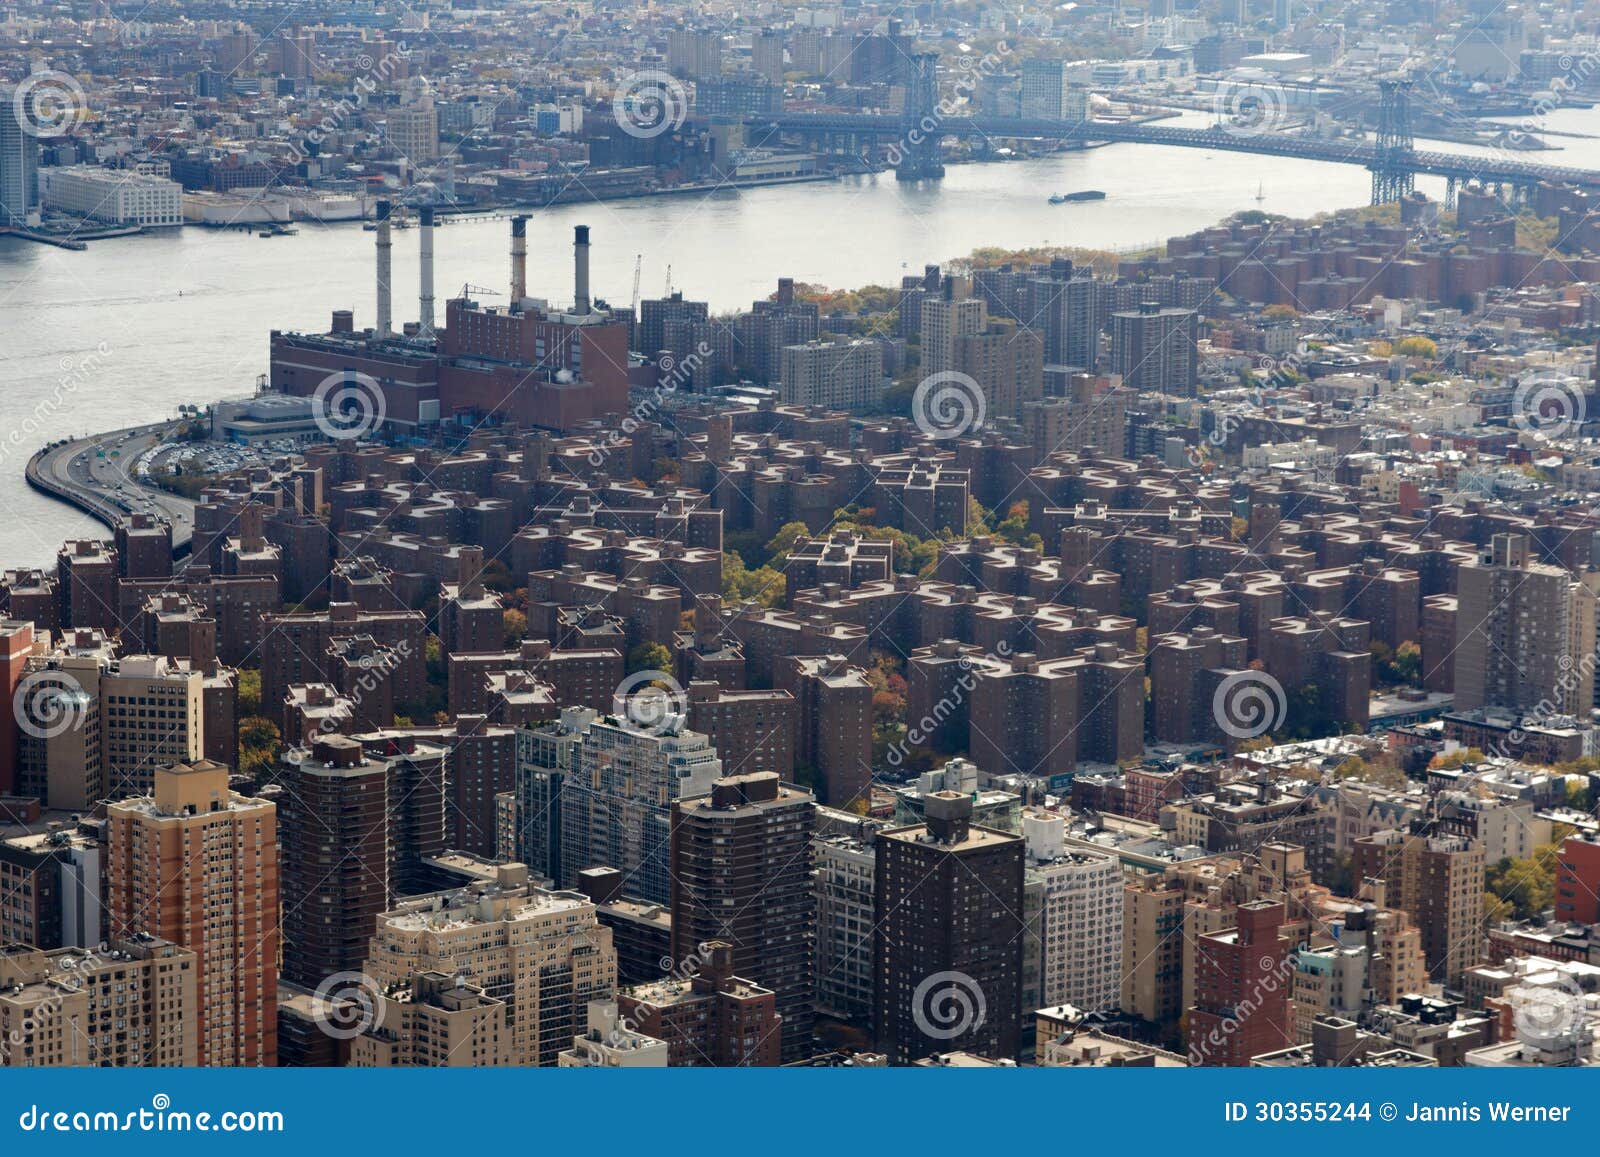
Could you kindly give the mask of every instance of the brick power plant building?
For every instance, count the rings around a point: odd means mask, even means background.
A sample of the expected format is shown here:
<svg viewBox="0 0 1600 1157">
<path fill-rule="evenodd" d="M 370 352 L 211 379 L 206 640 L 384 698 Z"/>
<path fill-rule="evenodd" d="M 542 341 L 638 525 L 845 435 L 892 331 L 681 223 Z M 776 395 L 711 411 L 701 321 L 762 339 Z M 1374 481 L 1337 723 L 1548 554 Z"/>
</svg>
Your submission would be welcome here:
<svg viewBox="0 0 1600 1157">
<path fill-rule="evenodd" d="M 589 227 L 575 228 L 574 302 L 567 310 L 526 295 L 526 218 L 512 220 L 512 279 L 508 305 L 490 308 L 462 296 L 445 302 L 445 325 L 435 328 L 433 284 L 433 211 L 425 206 L 420 213 L 421 278 L 419 319 L 396 332 L 391 326 L 389 205 L 381 201 L 378 208 L 375 325 L 356 331 L 351 310 L 334 311 L 330 332 L 314 335 L 272 331 L 270 385 L 281 394 L 337 401 L 349 391 L 379 392 L 373 407 L 384 425 L 408 433 L 441 421 L 500 422 L 567 430 L 627 409 L 628 369 L 628 328 L 589 294 Z"/>
</svg>

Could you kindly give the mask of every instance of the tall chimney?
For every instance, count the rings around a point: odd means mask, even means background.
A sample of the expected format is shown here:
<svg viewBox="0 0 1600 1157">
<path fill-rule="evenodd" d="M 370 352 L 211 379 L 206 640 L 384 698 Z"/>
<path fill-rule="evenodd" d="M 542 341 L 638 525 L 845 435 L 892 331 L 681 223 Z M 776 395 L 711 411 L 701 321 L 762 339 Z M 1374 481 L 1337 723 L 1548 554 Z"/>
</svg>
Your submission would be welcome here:
<svg viewBox="0 0 1600 1157">
<path fill-rule="evenodd" d="M 391 252 L 392 246 L 390 221 L 391 203 L 386 200 L 379 200 L 376 206 L 377 229 L 376 244 L 376 336 L 381 340 L 391 335 Z"/>
<path fill-rule="evenodd" d="M 575 226 L 574 244 L 575 270 L 574 297 L 574 314 L 585 315 L 590 312 L 589 228 L 585 225 Z"/>
<path fill-rule="evenodd" d="M 434 336 L 434 302 L 433 279 L 434 251 L 434 209 L 430 206 L 422 206 L 419 211 L 420 241 L 419 245 L 420 259 L 420 313 L 419 337 L 427 341 Z"/>
<path fill-rule="evenodd" d="M 523 216 L 514 216 L 511 220 L 511 266 L 510 303 L 513 309 L 518 309 L 526 293 L 526 228 L 527 218 Z"/>
</svg>

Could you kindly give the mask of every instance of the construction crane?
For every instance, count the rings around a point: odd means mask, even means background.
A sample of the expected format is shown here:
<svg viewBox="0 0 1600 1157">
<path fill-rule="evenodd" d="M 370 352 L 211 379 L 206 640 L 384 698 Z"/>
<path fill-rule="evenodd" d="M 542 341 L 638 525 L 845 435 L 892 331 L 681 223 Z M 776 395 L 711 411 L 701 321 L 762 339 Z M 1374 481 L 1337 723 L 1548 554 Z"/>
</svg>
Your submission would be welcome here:
<svg viewBox="0 0 1600 1157">
<path fill-rule="evenodd" d="M 642 268 L 642 254 L 636 254 L 636 261 L 633 279 L 632 304 L 632 311 L 634 318 L 638 317 L 641 274 Z"/>
<path fill-rule="evenodd" d="M 461 291 L 460 298 L 465 299 L 471 298 L 475 294 L 489 296 L 502 296 L 501 292 L 495 289 L 474 285 L 470 283 L 464 283 Z"/>
</svg>

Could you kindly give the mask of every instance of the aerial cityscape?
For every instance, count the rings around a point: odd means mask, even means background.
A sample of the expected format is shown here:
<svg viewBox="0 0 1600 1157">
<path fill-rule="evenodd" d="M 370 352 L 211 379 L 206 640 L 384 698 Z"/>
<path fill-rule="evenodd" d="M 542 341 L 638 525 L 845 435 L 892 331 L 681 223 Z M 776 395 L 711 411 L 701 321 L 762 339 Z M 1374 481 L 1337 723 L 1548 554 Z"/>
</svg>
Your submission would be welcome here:
<svg viewBox="0 0 1600 1157">
<path fill-rule="evenodd" d="M 1262 1069 L 1600 1069 L 1600 7 L 1563 0 L 1089 0 L 1085 3 L 657 0 L 0 0 L 0 1068 L 1248 1069 L 1208 1117 L 1305 1121 L 1310 1110 L 1251 1094 Z M 1316 1121 L 1572 1123 L 1571 1093 L 1482 1106 L 1462 1093 L 1316 1107 Z"/>
</svg>

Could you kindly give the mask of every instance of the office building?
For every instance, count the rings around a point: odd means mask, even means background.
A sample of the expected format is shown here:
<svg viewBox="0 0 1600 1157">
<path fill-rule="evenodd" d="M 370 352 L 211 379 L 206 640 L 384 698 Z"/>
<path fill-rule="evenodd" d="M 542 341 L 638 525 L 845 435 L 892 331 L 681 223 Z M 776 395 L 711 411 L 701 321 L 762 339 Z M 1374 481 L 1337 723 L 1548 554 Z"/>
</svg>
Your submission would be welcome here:
<svg viewBox="0 0 1600 1157">
<path fill-rule="evenodd" d="M 858 411 L 880 404 L 886 385 L 882 345 L 874 340 L 858 339 L 849 341 L 812 342 L 781 347 L 780 396 L 785 403 L 851 411 Z"/>
<path fill-rule="evenodd" d="M 616 1000 L 590 1001 L 587 1014 L 587 1026 L 582 1035 L 574 1037 L 572 1047 L 559 1055 L 558 1067 L 645 1068 L 663 1068 L 668 1066 L 670 1051 L 666 1043 L 634 1030 L 623 1023 Z"/>
<path fill-rule="evenodd" d="M 1409 831 L 1385 830 L 1355 840 L 1352 849 L 1352 871 L 1357 879 L 1372 878 L 1384 882 L 1386 903 L 1405 912 L 1419 929 L 1429 975 L 1436 981 L 1458 986 L 1465 971 L 1483 959 L 1483 905 L 1485 857 L 1482 843 L 1467 836 L 1435 834 L 1420 820 Z"/>
<path fill-rule="evenodd" d="M 1093 372 L 1097 365 L 1100 333 L 1104 325 L 1100 288 L 1090 267 L 1076 267 L 1070 259 L 1053 259 L 1042 275 L 1029 278 L 1022 290 L 1022 322 L 1040 335 L 1043 343 L 1042 357 L 1045 365 L 1067 367 L 1082 372 Z"/>
<path fill-rule="evenodd" d="M 178 182 L 129 170 L 110 169 L 89 165 L 43 168 L 39 175 L 40 199 L 45 207 L 67 214 L 110 224 L 148 228 L 177 227 L 184 223 L 181 186 Z"/>
<path fill-rule="evenodd" d="M 622 1020 L 634 1031 L 667 1044 L 671 1067 L 774 1067 L 781 1063 L 783 1022 L 777 1011 L 774 992 L 734 973 L 732 963 L 733 947 L 722 941 L 708 942 L 689 968 L 680 960 L 678 972 L 666 978 L 619 992 L 616 1000 Z"/>
<path fill-rule="evenodd" d="M 1021 116 L 1030 119 L 1065 121 L 1082 121 L 1089 115 L 1089 90 L 1084 82 L 1087 78 L 1082 64 L 1060 59 L 1031 59 L 1022 61 L 1021 76 Z"/>
<path fill-rule="evenodd" d="M 813 842 L 816 918 L 816 1007 L 819 1014 L 863 1026 L 869 1025 L 873 1010 L 873 941 L 876 859 L 872 841 L 883 823 L 846 813 L 819 808 L 819 828 Z"/>
<path fill-rule="evenodd" d="M 94 947 L 109 938 L 104 907 L 105 869 L 104 848 L 96 821 L 86 821 L 74 826 L 53 826 L 45 830 L 0 841 L 0 944 L 21 943 L 48 950 L 69 947 Z"/>
<path fill-rule="evenodd" d="M 422 167 L 440 158 L 438 112 L 429 99 L 415 105 L 390 109 L 386 116 L 384 135 L 391 146 L 413 167 Z"/>
<path fill-rule="evenodd" d="M 389 818 L 390 788 L 388 764 L 366 756 L 359 743 L 340 735 L 322 737 L 310 748 L 290 749 L 281 756 L 277 781 L 283 785 L 279 823 L 283 849 L 282 886 L 284 902 L 282 976 L 313 991 L 329 974 L 360 971 L 379 916 L 388 909 L 392 896 Z"/>
<path fill-rule="evenodd" d="M 924 378 L 938 373 L 955 372 L 959 370 L 956 360 L 957 339 L 984 333 L 988 324 L 987 310 L 982 298 L 960 296 L 960 282 L 947 276 L 943 281 L 938 294 L 924 297 L 921 303 L 920 321 L 921 343 L 921 371 Z"/>
<path fill-rule="evenodd" d="M 670 903 L 669 857 L 671 808 L 677 800 L 708 794 L 723 765 L 705 736 L 681 726 L 681 720 L 672 721 L 660 733 L 625 720 L 605 716 L 590 723 L 572 754 L 572 771 L 561 786 L 561 883 L 571 885 L 583 869 L 601 864 L 616 867 L 629 880 L 628 895 L 649 902 Z"/>
<path fill-rule="evenodd" d="M 37 137 L 25 128 L 22 109 L 18 107 L 13 89 L 0 87 L 0 227 L 26 227 L 38 222 L 38 170 L 39 146 Z"/>
</svg>

